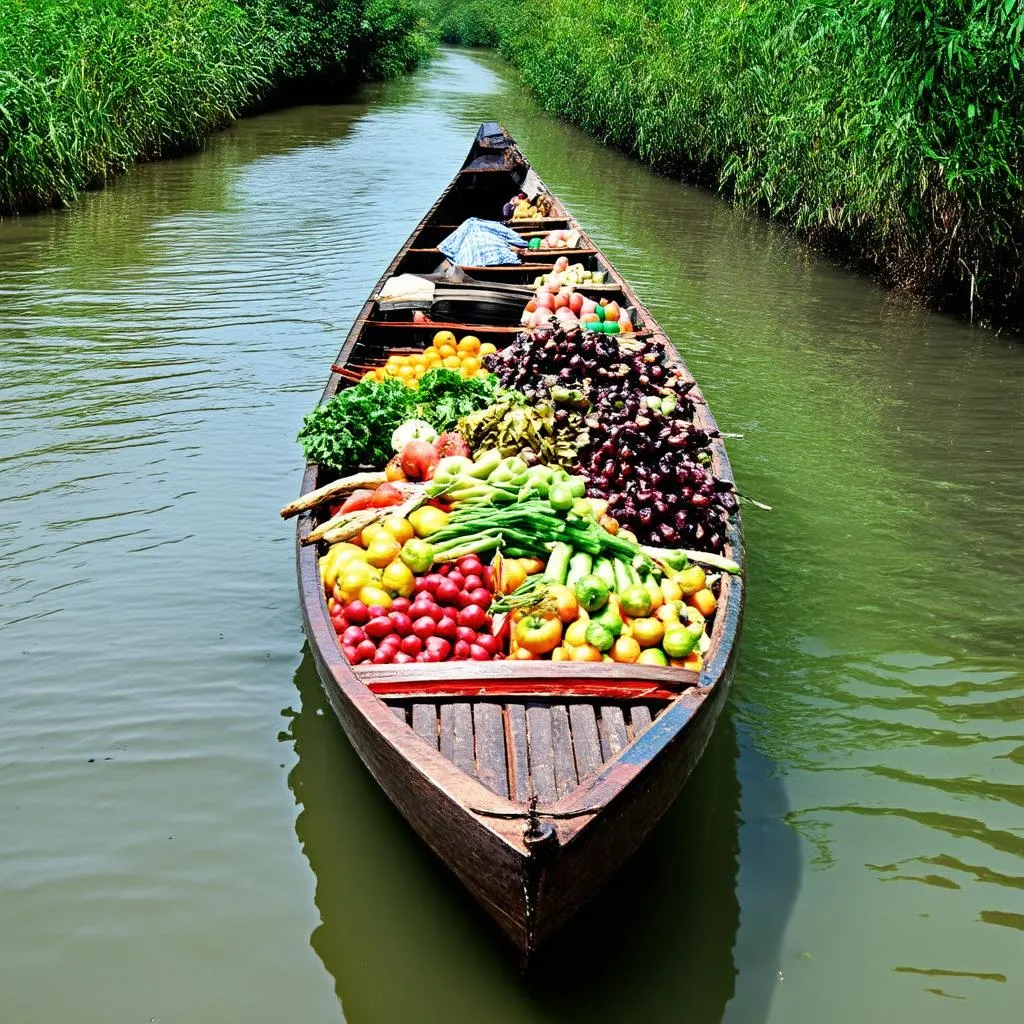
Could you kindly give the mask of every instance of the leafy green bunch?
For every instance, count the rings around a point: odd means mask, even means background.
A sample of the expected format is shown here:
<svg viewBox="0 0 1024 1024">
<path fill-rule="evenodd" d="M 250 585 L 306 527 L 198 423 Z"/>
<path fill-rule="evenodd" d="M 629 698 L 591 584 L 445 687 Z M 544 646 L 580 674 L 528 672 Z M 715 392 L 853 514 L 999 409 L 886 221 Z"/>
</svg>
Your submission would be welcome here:
<svg viewBox="0 0 1024 1024">
<path fill-rule="evenodd" d="M 405 421 L 413 418 L 427 421 L 439 432 L 451 430 L 460 418 L 493 403 L 497 392 L 497 378 L 491 374 L 485 379 L 464 379 L 459 372 L 444 368 L 429 370 L 422 378 L 417 388 L 411 388 L 398 379 L 389 378 L 382 381 L 364 381 L 340 392 L 328 402 L 319 406 L 305 417 L 298 437 L 307 460 L 342 473 L 363 466 L 382 467 L 393 454 L 390 441 L 393 431 Z"/>
</svg>

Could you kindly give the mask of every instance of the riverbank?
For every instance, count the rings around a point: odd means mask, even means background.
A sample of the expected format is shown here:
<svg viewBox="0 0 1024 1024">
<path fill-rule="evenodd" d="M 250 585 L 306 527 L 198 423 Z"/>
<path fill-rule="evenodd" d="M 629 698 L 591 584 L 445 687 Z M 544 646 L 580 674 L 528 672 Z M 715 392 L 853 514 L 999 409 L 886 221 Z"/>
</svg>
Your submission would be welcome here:
<svg viewBox="0 0 1024 1024">
<path fill-rule="evenodd" d="M 662 172 L 717 188 L 727 196 L 791 227 L 812 246 L 938 308 L 982 319 L 1020 324 L 1024 318 L 1024 204 L 1021 199 L 1024 140 L 1024 92 L 1018 67 L 1024 16 L 1017 5 L 968 6 L 957 0 L 907 8 L 876 0 L 833 7 L 806 0 L 776 0 L 760 5 L 739 5 L 723 0 L 501 0 L 458 0 L 437 9 L 442 38 L 451 43 L 476 44 L 495 40 L 546 108 Z"/>
<path fill-rule="evenodd" d="M 0 216 L 70 203 L 81 190 L 102 185 L 134 162 L 195 150 L 208 135 L 239 115 L 292 96 L 335 96 L 361 80 L 390 77 L 412 68 L 431 51 L 416 0 L 143 0 L 114 5 L 98 0 L 44 0 L 36 5 L 0 0 Z"/>
</svg>

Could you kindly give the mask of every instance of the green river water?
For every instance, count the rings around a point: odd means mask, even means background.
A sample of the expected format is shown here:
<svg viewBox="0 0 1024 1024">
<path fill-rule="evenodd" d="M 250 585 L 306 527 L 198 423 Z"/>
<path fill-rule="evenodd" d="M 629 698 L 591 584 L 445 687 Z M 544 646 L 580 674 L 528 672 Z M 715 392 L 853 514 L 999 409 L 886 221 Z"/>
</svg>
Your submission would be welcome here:
<svg viewBox="0 0 1024 1024">
<path fill-rule="evenodd" d="M 350 104 L 283 111 L 242 121 L 194 157 L 145 167 L 69 210 L 0 223 L 0 542 L 3 691 L 0 746 L 0 1023 L 19 1024 L 630 1021 L 828 1024 L 1019 1020 L 1024 999 L 1024 684 L 1019 653 L 1024 615 L 1024 351 L 1019 342 L 936 315 L 812 257 L 786 236 L 705 193 L 656 177 L 539 111 L 495 57 L 449 50 L 413 78 L 367 89 Z M 775 509 L 746 511 L 750 596 L 734 693 L 708 751 L 677 804 L 621 877 L 557 939 L 531 976 L 374 786 L 326 706 L 303 637 L 294 581 L 292 528 L 276 515 L 300 484 L 299 417 L 315 403 L 344 333 L 382 269 L 461 162 L 480 121 L 497 117 L 509 127 L 538 169 L 616 262 L 684 352 L 724 429 L 741 490 Z"/>
</svg>

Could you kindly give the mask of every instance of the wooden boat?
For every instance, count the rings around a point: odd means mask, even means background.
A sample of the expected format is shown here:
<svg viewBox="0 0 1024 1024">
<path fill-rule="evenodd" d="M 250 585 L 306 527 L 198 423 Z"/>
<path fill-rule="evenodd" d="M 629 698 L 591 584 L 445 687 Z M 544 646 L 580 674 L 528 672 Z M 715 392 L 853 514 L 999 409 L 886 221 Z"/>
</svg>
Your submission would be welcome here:
<svg viewBox="0 0 1024 1024">
<path fill-rule="evenodd" d="M 534 952 L 625 863 L 677 795 L 705 747 L 724 703 L 735 665 L 745 589 L 740 576 L 723 575 L 709 650 L 700 673 L 651 666 L 540 661 L 448 662 L 434 664 L 350 666 L 340 650 L 325 604 L 315 545 L 301 543 L 320 521 L 312 510 L 297 519 L 297 563 L 305 628 L 325 691 L 352 744 L 381 787 L 422 838 L 452 870 L 526 957 Z M 375 295 L 391 276 L 404 273 L 441 275 L 447 290 L 512 289 L 527 297 L 529 282 L 563 253 L 607 274 L 600 290 L 635 308 L 643 330 L 669 344 L 654 320 L 600 250 L 582 231 L 577 251 L 530 252 L 523 263 L 511 266 L 450 268 L 436 244 L 470 215 L 493 219 L 524 182 L 543 187 L 514 142 L 497 123 L 482 125 L 465 163 L 379 280 Z M 437 328 L 467 329 L 500 347 L 516 338 L 518 324 L 414 323 L 407 311 L 384 311 L 372 296 L 362 309 L 341 350 L 323 396 L 325 402 L 352 379 L 351 369 L 382 364 L 389 350 L 425 348 Z M 515 226 L 519 230 L 579 227 L 556 198 L 549 218 Z M 732 517 L 723 553 L 742 563 L 739 516 Z M 733 479 L 723 444 L 712 441 L 713 472 L 722 479 Z M 312 463 L 303 475 L 303 495 L 331 480 Z M 697 425 L 711 430 L 715 424 L 697 389 Z"/>
</svg>

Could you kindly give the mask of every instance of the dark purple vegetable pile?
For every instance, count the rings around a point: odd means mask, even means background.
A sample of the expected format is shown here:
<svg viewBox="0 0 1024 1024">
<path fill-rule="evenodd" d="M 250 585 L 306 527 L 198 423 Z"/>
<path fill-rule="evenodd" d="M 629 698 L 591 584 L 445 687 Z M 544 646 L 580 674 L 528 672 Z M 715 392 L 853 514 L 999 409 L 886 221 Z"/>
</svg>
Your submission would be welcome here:
<svg viewBox="0 0 1024 1024">
<path fill-rule="evenodd" d="M 590 440 L 579 452 L 578 472 L 588 480 L 588 496 L 609 499 L 608 512 L 643 542 L 663 546 L 683 546 L 717 553 L 724 547 L 726 519 L 738 506 L 732 483 L 718 479 L 710 472 L 710 444 L 713 434 L 694 426 L 693 382 L 667 363 L 661 343 L 558 327 L 520 334 L 511 346 L 484 359 L 484 366 L 496 374 L 502 386 L 520 391 L 530 400 L 547 397 L 554 386 L 580 387 L 591 404 L 585 420 Z"/>
</svg>

